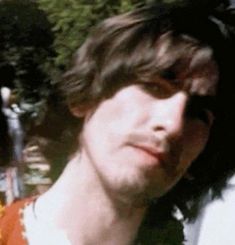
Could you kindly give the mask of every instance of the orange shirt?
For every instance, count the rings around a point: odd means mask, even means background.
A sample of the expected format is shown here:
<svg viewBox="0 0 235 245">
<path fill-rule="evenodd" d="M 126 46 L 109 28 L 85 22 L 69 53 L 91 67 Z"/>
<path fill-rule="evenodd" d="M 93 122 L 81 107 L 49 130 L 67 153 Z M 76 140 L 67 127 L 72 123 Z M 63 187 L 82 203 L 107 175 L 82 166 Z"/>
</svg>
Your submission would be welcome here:
<svg viewBox="0 0 235 245">
<path fill-rule="evenodd" d="M 28 245 L 27 241 L 24 236 L 24 226 L 22 220 L 22 214 L 23 210 L 32 200 L 32 198 L 28 199 L 26 199 L 19 201 L 3 209 L 0 214 L 0 245 Z"/>
</svg>

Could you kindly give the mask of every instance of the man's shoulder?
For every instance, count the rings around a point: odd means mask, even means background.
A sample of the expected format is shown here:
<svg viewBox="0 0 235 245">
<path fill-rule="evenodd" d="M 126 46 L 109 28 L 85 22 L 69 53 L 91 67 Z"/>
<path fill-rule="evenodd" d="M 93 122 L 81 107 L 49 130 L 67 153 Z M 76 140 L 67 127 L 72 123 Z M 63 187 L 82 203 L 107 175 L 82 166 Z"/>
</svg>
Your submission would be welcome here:
<svg viewBox="0 0 235 245">
<path fill-rule="evenodd" d="M 23 209 L 30 203 L 31 203 L 34 198 L 29 198 L 18 201 L 17 201 L 10 205 L 5 207 L 1 207 L 0 214 L 0 245 L 10 244 L 14 245 L 10 242 L 14 242 L 14 244 L 15 245 L 21 244 L 25 244 L 27 243 L 23 243 L 23 234 L 24 230 L 23 228 L 22 221 Z"/>
</svg>

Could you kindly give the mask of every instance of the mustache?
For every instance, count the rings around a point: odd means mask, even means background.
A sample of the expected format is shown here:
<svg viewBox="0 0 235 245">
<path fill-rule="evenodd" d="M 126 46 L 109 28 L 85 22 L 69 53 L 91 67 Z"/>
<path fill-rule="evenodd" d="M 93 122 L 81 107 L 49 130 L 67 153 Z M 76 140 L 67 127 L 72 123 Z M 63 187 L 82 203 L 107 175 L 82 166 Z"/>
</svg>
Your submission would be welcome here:
<svg viewBox="0 0 235 245">
<path fill-rule="evenodd" d="M 149 135 L 141 133 L 130 133 L 128 136 L 128 142 L 135 144 L 146 144 L 151 145 L 158 149 L 160 152 L 164 152 L 166 153 L 170 152 L 171 147 L 172 143 L 171 140 L 164 136 L 160 136 Z"/>
</svg>

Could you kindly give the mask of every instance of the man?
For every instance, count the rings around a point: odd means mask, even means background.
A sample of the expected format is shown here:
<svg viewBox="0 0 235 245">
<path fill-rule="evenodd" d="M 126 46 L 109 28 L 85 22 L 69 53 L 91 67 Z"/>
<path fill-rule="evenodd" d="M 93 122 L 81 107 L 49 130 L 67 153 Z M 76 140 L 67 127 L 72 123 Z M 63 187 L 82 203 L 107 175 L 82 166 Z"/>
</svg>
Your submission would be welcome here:
<svg viewBox="0 0 235 245">
<path fill-rule="evenodd" d="M 3 244 L 92 244 L 160 244 L 167 244 L 167 238 L 159 238 L 160 229 L 154 229 L 161 221 L 162 213 L 168 220 L 175 204 L 186 208 L 187 201 L 193 199 L 191 191 L 194 185 L 187 182 L 192 176 L 186 173 L 191 164 L 205 163 L 218 142 L 214 132 L 221 129 L 221 121 L 216 117 L 220 112 L 214 104 L 224 103 L 222 94 L 229 86 L 226 74 L 231 69 L 226 65 L 229 43 L 223 36 L 217 23 L 205 13 L 201 14 L 195 22 L 195 9 L 171 5 L 158 5 L 144 7 L 132 12 L 105 20 L 94 31 L 77 53 L 73 66 L 65 75 L 61 87 L 71 112 L 77 119 L 77 149 L 71 154 L 65 170 L 50 190 L 41 196 L 28 202 L 21 212 L 21 225 L 15 221 L 12 232 L 2 230 Z M 204 180 L 204 189 L 210 181 L 206 182 L 202 175 L 200 181 Z M 19 230 L 24 231 L 24 239 L 20 238 Z M 161 214 L 157 207 L 165 205 Z M 13 207 L 16 215 L 20 205 Z M 5 215 L 1 224 L 6 224 L 7 219 Z M 218 89 L 222 81 L 225 89 Z M 211 142 L 210 131 L 215 141 Z M 184 180 L 173 187 L 184 176 Z M 212 166 L 208 162 L 207 169 Z"/>
</svg>

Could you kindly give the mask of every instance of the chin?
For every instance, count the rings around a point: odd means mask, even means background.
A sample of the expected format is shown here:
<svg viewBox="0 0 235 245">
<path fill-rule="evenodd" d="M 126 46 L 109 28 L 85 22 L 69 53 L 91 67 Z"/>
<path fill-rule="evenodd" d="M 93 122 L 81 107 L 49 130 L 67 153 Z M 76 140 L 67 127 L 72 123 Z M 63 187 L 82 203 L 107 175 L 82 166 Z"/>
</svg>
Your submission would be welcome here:
<svg viewBox="0 0 235 245">
<path fill-rule="evenodd" d="M 107 180 L 107 186 L 109 187 L 110 193 L 123 203 L 132 203 L 133 205 L 138 207 L 147 205 L 152 200 L 161 196 L 165 194 L 170 187 L 170 183 L 165 183 L 164 178 L 156 178 L 159 180 L 149 178 L 145 176 L 141 173 L 129 173 L 129 175 L 125 175 L 113 177 Z"/>
</svg>

